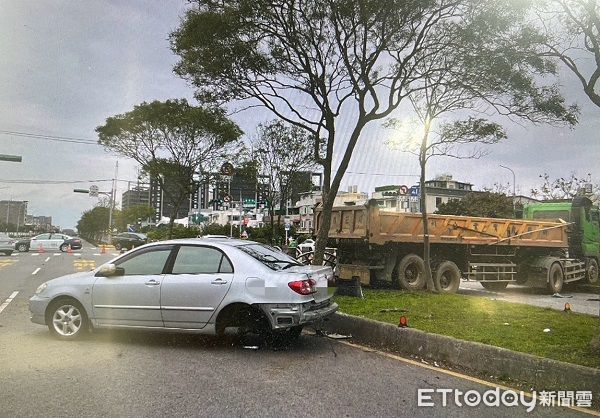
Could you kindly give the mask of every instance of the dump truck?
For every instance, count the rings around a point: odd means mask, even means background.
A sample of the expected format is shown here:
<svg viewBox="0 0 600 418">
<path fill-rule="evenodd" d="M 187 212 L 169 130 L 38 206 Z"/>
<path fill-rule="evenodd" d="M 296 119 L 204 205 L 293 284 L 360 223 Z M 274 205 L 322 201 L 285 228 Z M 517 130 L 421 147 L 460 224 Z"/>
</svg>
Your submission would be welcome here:
<svg viewBox="0 0 600 418">
<path fill-rule="evenodd" d="M 598 268 L 600 233 L 599 211 L 589 199 L 582 197 L 560 207 L 545 206 L 543 202 L 524 210 L 527 219 L 507 219 L 429 214 L 428 218 L 431 268 L 434 281 L 442 292 L 453 293 L 457 291 L 462 279 L 478 281 L 485 289 L 500 291 L 510 283 L 528 284 L 546 287 L 552 293 L 559 293 L 565 283 L 586 279 L 592 283 L 598 283 Z M 404 213 L 379 209 L 374 199 L 364 205 L 333 207 L 331 217 L 331 223 L 328 234 L 330 245 L 337 246 L 337 279 L 343 284 L 357 279 L 362 285 L 376 285 L 379 281 L 413 291 L 422 288 L 427 284 L 425 278 L 423 221 L 420 213 Z M 315 225 L 318 230 L 322 222 L 322 209 L 315 210 Z"/>
</svg>

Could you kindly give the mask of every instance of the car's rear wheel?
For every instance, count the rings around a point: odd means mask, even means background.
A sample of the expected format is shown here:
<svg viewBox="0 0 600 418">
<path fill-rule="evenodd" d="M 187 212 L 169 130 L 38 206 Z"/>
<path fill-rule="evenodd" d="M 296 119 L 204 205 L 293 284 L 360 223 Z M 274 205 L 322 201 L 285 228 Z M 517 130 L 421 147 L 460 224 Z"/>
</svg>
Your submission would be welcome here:
<svg viewBox="0 0 600 418">
<path fill-rule="evenodd" d="M 27 252 L 29 249 L 27 245 L 25 244 L 19 244 L 17 248 L 18 251 L 21 252 Z"/>
<path fill-rule="evenodd" d="M 53 335 L 60 339 L 69 340 L 80 338 L 88 328 L 88 320 L 85 311 L 78 301 L 70 299 L 59 299 L 51 302 L 47 310 L 46 321 L 49 329 Z"/>
<path fill-rule="evenodd" d="M 12 251 L 5 251 L 4 254 L 8 256 L 12 255 Z"/>
<path fill-rule="evenodd" d="M 120 243 L 119 244 L 118 242 L 114 244 L 115 249 L 117 250 L 121 250 L 122 247 Z"/>
<path fill-rule="evenodd" d="M 68 244 L 62 244 L 59 249 L 60 249 L 61 252 L 66 252 L 69 246 Z"/>
</svg>

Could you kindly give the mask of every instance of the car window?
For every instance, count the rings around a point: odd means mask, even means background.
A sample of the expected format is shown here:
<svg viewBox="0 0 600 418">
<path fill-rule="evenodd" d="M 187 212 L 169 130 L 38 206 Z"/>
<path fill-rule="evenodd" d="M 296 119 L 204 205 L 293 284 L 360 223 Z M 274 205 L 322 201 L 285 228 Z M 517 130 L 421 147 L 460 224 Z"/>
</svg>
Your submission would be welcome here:
<svg viewBox="0 0 600 418">
<path fill-rule="evenodd" d="M 145 251 L 139 254 L 134 254 L 121 262 L 117 261 L 115 265 L 124 269 L 124 275 L 149 275 L 162 274 L 166 262 L 172 249 L 170 248 L 161 248 L 155 250 Z"/>
<path fill-rule="evenodd" d="M 172 274 L 196 274 L 225 273 L 229 273 L 233 272 L 232 265 L 225 255 L 219 250 L 215 248 L 196 246 L 181 246 L 179 250 L 172 269 Z"/>
<path fill-rule="evenodd" d="M 50 238 L 50 234 L 41 234 L 33 238 L 39 240 L 45 239 L 43 240 L 48 239 Z"/>
</svg>

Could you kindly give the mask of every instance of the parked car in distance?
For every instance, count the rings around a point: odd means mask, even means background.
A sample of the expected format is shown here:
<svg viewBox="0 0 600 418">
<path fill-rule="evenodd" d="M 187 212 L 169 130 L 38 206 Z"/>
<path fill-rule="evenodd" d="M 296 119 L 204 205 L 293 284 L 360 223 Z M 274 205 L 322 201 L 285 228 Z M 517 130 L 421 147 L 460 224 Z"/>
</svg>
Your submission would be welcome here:
<svg viewBox="0 0 600 418">
<path fill-rule="evenodd" d="M 123 232 L 125 233 L 120 233 L 112 237 L 112 243 L 117 250 L 126 249 L 126 250 L 146 244 L 148 242 L 148 238 L 145 234 L 129 232 Z"/>
<path fill-rule="evenodd" d="M 65 244 L 66 244 L 73 250 L 78 250 L 82 248 L 82 242 L 80 238 L 74 237 L 69 237 L 69 238 L 65 240 Z"/>
<path fill-rule="evenodd" d="M 267 337 L 292 339 L 299 336 L 303 326 L 326 318 L 338 309 L 328 293 L 327 282 L 334 276 L 331 267 L 325 266 L 302 265 L 292 258 L 266 245 L 251 241 L 228 239 L 182 239 L 152 243 L 125 253 L 92 271 L 75 273 L 46 282 L 39 286 L 29 304 L 32 322 L 48 326 L 52 334 L 61 339 L 73 339 L 82 335 L 89 328 L 141 328 L 223 335 L 226 329 L 233 327 L 241 333 L 259 334 Z"/>
<path fill-rule="evenodd" d="M 58 250 L 62 252 L 67 252 L 69 245 L 66 241 L 73 239 L 70 236 L 59 233 L 44 233 L 30 238 L 18 240 L 15 244 L 15 249 L 20 252 L 26 252 L 30 250 L 37 250 L 41 249 L 45 251 L 52 250 Z M 73 249 L 77 249 L 81 248 L 81 241 L 79 241 L 79 248 L 71 248 Z"/>
<path fill-rule="evenodd" d="M 300 252 L 304 252 L 313 251 L 315 250 L 315 244 L 316 244 L 314 240 L 309 238 L 305 240 L 297 246 Z"/>
<path fill-rule="evenodd" d="M 2 233 L 0 233 L 0 252 L 6 254 L 4 255 L 10 256 L 13 252 L 15 249 L 15 239 L 11 238 L 6 234 Z"/>
</svg>

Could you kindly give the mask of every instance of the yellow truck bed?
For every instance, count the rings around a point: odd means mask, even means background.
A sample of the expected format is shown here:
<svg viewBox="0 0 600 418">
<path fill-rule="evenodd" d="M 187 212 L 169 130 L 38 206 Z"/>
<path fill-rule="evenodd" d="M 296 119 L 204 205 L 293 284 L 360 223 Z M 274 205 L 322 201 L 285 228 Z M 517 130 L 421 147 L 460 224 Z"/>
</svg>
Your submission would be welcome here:
<svg viewBox="0 0 600 418">
<path fill-rule="evenodd" d="M 482 218 L 476 217 L 428 214 L 430 243 L 497 245 L 568 248 L 567 223 L 514 219 Z M 423 225 L 420 213 L 404 213 L 380 210 L 376 205 L 333 207 L 332 212 L 331 225 L 329 229 L 329 238 L 368 240 L 369 243 L 382 245 L 388 242 L 413 243 L 423 243 Z M 315 213 L 315 224 L 318 231 L 321 224 L 322 211 L 318 207 Z"/>
</svg>

